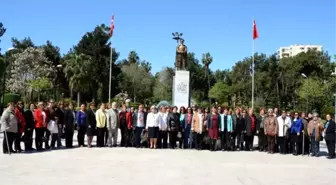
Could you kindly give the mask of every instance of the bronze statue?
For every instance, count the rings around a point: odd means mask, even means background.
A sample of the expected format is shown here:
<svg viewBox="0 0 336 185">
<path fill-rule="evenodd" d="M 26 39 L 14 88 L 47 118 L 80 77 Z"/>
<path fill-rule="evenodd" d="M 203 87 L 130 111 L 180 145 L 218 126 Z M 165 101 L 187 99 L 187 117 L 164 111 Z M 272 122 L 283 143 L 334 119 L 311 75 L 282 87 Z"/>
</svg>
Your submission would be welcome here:
<svg viewBox="0 0 336 185">
<path fill-rule="evenodd" d="M 179 39 L 180 43 L 177 47 L 176 50 L 176 57 L 175 66 L 177 70 L 186 70 L 187 64 L 187 47 L 188 46 L 184 45 L 184 39 L 181 38 Z"/>
</svg>

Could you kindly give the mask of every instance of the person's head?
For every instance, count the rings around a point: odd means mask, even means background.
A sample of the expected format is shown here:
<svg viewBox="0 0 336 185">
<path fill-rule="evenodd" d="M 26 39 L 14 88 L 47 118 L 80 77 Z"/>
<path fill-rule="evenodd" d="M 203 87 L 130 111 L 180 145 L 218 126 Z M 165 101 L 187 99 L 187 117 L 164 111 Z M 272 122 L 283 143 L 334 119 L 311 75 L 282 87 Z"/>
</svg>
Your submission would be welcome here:
<svg viewBox="0 0 336 185">
<path fill-rule="evenodd" d="M 85 104 L 81 104 L 80 109 L 81 111 L 85 111 L 86 107 L 86 105 Z"/>
<path fill-rule="evenodd" d="M 277 114 L 278 112 L 278 108 L 276 106 L 274 109 L 274 113 Z"/>
<path fill-rule="evenodd" d="M 197 106 L 196 105 L 192 105 L 192 111 L 195 112 L 197 111 Z"/>
<path fill-rule="evenodd" d="M 143 107 L 143 112 L 147 113 L 148 109 L 147 107 Z M 139 108 L 139 110 L 140 110 L 140 109 Z"/>
<path fill-rule="evenodd" d="M 200 115 L 202 112 L 202 108 L 200 106 L 197 110 L 197 111 Z"/>
<path fill-rule="evenodd" d="M 144 105 L 142 104 L 141 103 L 138 107 L 138 111 L 141 112 L 145 111 L 144 110 Z"/>
<path fill-rule="evenodd" d="M 117 103 L 116 102 L 112 102 L 112 106 L 111 104 L 112 109 L 116 109 L 117 107 Z"/>
<path fill-rule="evenodd" d="M 163 106 L 162 106 L 159 108 L 161 113 L 162 113 L 166 112 L 166 108 Z"/>
<path fill-rule="evenodd" d="M 287 115 L 286 111 L 282 111 L 282 114 L 281 115 L 283 118 L 287 116 Z"/>
<path fill-rule="evenodd" d="M 43 109 L 44 111 L 44 103 L 43 102 L 39 102 L 37 106 L 38 106 L 38 109 L 42 111 Z"/>
<path fill-rule="evenodd" d="M 14 103 L 13 102 L 9 102 L 7 105 L 7 108 L 11 111 L 13 111 L 15 107 Z"/>
<path fill-rule="evenodd" d="M 177 113 L 177 109 L 178 109 L 175 105 L 172 110 L 174 112 L 172 113 Z"/>
<path fill-rule="evenodd" d="M 70 110 L 74 110 L 74 107 L 72 103 L 69 103 L 68 107 Z"/>
<path fill-rule="evenodd" d="M 228 109 L 226 107 L 223 112 L 225 112 L 223 113 L 227 115 L 228 113 Z"/>
<path fill-rule="evenodd" d="M 166 112 L 169 113 L 171 112 L 171 107 L 169 106 L 166 107 Z"/>
<path fill-rule="evenodd" d="M 106 108 L 105 102 L 104 104 L 103 102 L 100 106 L 100 109 L 104 111 Z"/>
<path fill-rule="evenodd" d="M 235 113 L 237 115 L 241 114 L 240 113 L 240 108 L 236 108 Z"/>
<path fill-rule="evenodd" d="M 150 112 L 155 113 L 157 113 L 157 109 L 156 109 L 155 105 L 152 105 L 150 109 Z"/>
<path fill-rule="evenodd" d="M 248 113 L 251 117 L 253 114 L 253 109 L 251 108 L 248 109 Z"/>
<path fill-rule="evenodd" d="M 294 118 L 298 119 L 299 117 L 299 113 L 297 112 L 294 113 Z"/>
<path fill-rule="evenodd" d="M 185 114 L 185 107 L 183 106 L 181 106 L 179 111 L 181 115 L 182 114 Z"/>
<path fill-rule="evenodd" d="M 131 113 L 134 113 L 134 107 L 131 107 L 130 110 Z"/>
<path fill-rule="evenodd" d="M 105 105 L 107 109 L 111 109 L 112 106 L 110 105 L 112 104 L 106 103 Z"/>
<path fill-rule="evenodd" d="M 246 116 L 246 110 L 244 109 L 242 109 L 242 116 Z"/>
<path fill-rule="evenodd" d="M 34 103 L 30 103 L 29 108 L 32 112 L 33 111 L 35 110 L 35 104 Z"/>
<path fill-rule="evenodd" d="M 302 112 L 301 116 L 302 118 L 306 118 L 306 113 Z"/>
<path fill-rule="evenodd" d="M 127 108 L 125 104 L 123 104 L 122 107 L 122 112 L 126 112 L 127 110 Z"/>
<path fill-rule="evenodd" d="M 48 103 L 48 107 L 51 108 L 53 108 L 55 105 L 55 101 L 52 99 L 50 99 Z"/>
<path fill-rule="evenodd" d="M 190 107 L 187 108 L 187 113 L 190 114 L 192 114 L 192 108 Z"/>
<path fill-rule="evenodd" d="M 313 116 L 313 114 L 309 113 L 308 116 L 308 118 L 312 118 Z"/>
<path fill-rule="evenodd" d="M 184 44 L 184 39 L 180 39 L 180 43 L 183 44 Z"/>
<path fill-rule="evenodd" d="M 286 116 L 287 114 L 287 117 L 292 117 L 292 113 L 291 112 L 287 112 Z"/>
<path fill-rule="evenodd" d="M 268 111 L 268 116 L 273 117 L 274 115 L 273 109 L 269 108 Z"/>
<path fill-rule="evenodd" d="M 17 107 L 20 109 L 23 109 L 24 107 L 23 102 L 22 101 L 18 101 L 17 103 Z"/>
<path fill-rule="evenodd" d="M 260 110 L 260 115 L 264 115 L 265 113 L 265 109 L 263 108 L 261 109 Z"/>
<path fill-rule="evenodd" d="M 205 108 L 205 113 L 209 113 L 210 111 L 208 107 Z"/>
<path fill-rule="evenodd" d="M 317 121 L 318 119 L 318 115 L 319 117 L 318 113 L 314 113 L 313 116 L 313 120 Z"/>
<path fill-rule="evenodd" d="M 64 107 L 64 106 L 63 102 L 59 102 L 58 104 L 58 108 L 63 109 Z"/>
<path fill-rule="evenodd" d="M 212 108 L 212 113 L 217 113 L 217 109 L 214 105 Z"/>
<path fill-rule="evenodd" d="M 95 107 L 95 102 L 94 104 L 93 102 L 89 104 L 89 106 L 91 110 L 95 110 L 96 106 Z"/>
<path fill-rule="evenodd" d="M 331 120 L 331 115 L 329 114 L 326 115 L 326 119 L 327 121 Z"/>
<path fill-rule="evenodd" d="M 220 107 L 217 107 L 217 109 L 218 113 L 222 113 L 222 107 L 218 106 Z"/>
</svg>

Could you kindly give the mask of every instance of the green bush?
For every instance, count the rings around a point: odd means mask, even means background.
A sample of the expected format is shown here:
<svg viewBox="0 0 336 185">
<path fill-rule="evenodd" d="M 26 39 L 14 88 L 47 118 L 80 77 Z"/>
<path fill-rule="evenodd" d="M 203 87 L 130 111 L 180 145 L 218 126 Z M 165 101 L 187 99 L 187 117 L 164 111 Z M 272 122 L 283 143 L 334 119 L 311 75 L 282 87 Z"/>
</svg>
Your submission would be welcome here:
<svg viewBox="0 0 336 185">
<path fill-rule="evenodd" d="M 5 93 L 4 99 L 4 103 L 6 107 L 9 102 L 13 102 L 15 103 L 21 100 L 21 96 L 19 94 L 15 94 L 10 93 L 6 94 Z"/>
</svg>

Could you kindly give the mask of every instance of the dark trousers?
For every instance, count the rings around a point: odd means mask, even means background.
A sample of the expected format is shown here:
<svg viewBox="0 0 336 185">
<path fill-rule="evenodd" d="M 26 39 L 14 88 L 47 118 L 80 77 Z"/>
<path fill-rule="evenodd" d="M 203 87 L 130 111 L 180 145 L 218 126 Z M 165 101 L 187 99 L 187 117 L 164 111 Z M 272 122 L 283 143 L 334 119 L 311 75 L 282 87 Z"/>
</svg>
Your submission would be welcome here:
<svg viewBox="0 0 336 185">
<path fill-rule="evenodd" d="M 33 147 L 33 133 L 34 129 L 32 128 L 28 129 L 26 129 L 24 134 L 24 138 L 23 136 L 25 145 L 25 150 L 31 150 L 33 149 L 32 145 Z"/>
<path fill-rule="evenodd" d="M 184 143 L 184 132 L 181 131 L 181 136 L 182 137 L 178 138 L 179 143 L 179 147 L 181 150 Z"/>
<path fill-rule="evenodd" d="M 77 135 L 78 145 L 80 146 L 84 146 L 84 142 L 86 131 L 86 126 L 79 126 L 78 134 Z"/>
<path fill-rule="evenodd" d="M 291 134 L 290 145 L 291 143 L 291 153 L 295 155 L 301 154 L 302 152 L 302 134 L 298 135 L 296 134 L 298 133 L 295 133 Z"/>
<path fill-rule="evenodd" d="M 260 128 L 258 135 L 258 143 L 259 151 L 265 151 L 267 148 L 267 138 L 264 132 L 264 129 L 262 128 Z"/>
<path fill-rule="evenodd" d="M 48 149 L 50 148 L 49 143 L 50 135 L 51 135 L 50 131 L 46 128 L 45 129 L 44 141 L 45 143 L 45 148 Z"/>
<path fill-rule="evenodd" d="M 21 141 L 22 133 L 17 133 L 15 137 L 15 150 L 17 151 L 21 151 L 22 150 L 21 147 Z"/>
<path fill-rule="evenodd" d="M 184 143 L 183 145 L 185 149 L 188 148 L 189 148 L 189 140 L 191 141 L 190 135 L 191 131 L 191 124 L 188 124 L 184 131 Z"/>
<path fill-rule="evenodd" d="M 216 147 L 217 149 L 216 144 L 217 140 L 215 139 L 211 139 L 210 142 L 210 151 L 216 151 Z"/>
<path fill-rule="evenodd" d="M 268 141 L 268 146 L 267 144 L 268 150 L 268 152 L 273 153 L 274 153 L 275 144 L 275 140 L 276 136 L 272 136 L 268 135 L 267 137 Z"/>
<path fill-rule="evenodd" d="M 125 137 L 125 147 L 128 147 L 133 145 L 132 140 L 133 134 L 133 130 L 132 129 L 128 129 L 128 128 L 124 131 L 126 132 Z"/>
<path fill-rule="evenodd" d="M 238 132 L 237 135 L 237 148 L 240 148 L 238 149 L 243 150 L 244 148 L 244 144 L 243 146 L 244 142 L 244 134 L 240 132 Z"/>
<path fill-rule="evenodd" d="M 168 132 L 166 131 L 159 131 L 159 135 L 157 136 L 159 136 L 157 142 L 158 148 L 167 148 L 168 146 Z"/>
<path fill-rule="evenodd" d="M 104 140 L 104 145 L 107 146 L 108 138 L 108 131 L 105 127 L 104 134 L 105 136 L 103 140 Z"/>
<path fill-rule="evenodd" d="M 233 149 L 231 147 L 231 133 L 230 133 L 226 131 L 222 132 L 220 132 L 221 142 L 221 149 L 224 150 L 229 150 Z"/>
<path fill-rule="evenodd" d="M 135 130 L 135 145 L 136 147 L 140 147 L 141 138 L 141 134 L 144 128 L 142 127 L 136 127 Z"/>
<path fill-rule="evenodd" d="M 177 138 L 177 131 L 170 131 L 169 134 L 169 140 L 170 148 L 176 148 L 177 144 L 176 146 Z"/>
<path fill-rule="evenodd" d="M 203 148 L 202 144 L 203 142 L 202 143 L 203 137 L 203 133 L 197 133 L 193 134 L 195 135 L 195 148 L 199 150 Z"/>
<path fill-rule="evenodd" d="M 304 150 L 305 154 L 309 154 L 310 152 L 310 143 L 311 143 L 309 138 L 306 134 L 304 138 L 305 139 L 304 144 Z"/>
<path fill-rule="evenodd" d="M 97 147 L 104 147 L 105 145 L 105 140 L 104 142 L 105 138 L 106 130 L 108 129 L 104 128 L 97 128 L 98 133 L 97 134 Z"/>
<path fill-rule="evenodd" d="M 13 152 L 13 148 L 12 148 L 15 138 L 17 134 L 16 133 L 8 132 L 4 132 L 3 147 L 3 153 L 9 153 L 7 143 L 6 137 L 8 139 L 8 143 L 10 151 L 11 152 Z"/>
<path fill-rule="evenodd" d="M 232 132 L 231 135 L 231 144 L 232 150 L 236 150 L 236 136 L 237 136 L 236 132 Z"/>
<path fill-rule="evenodd" d="M 35 146 L 37 150 L 41 150 L 43 145 L 43 140 L 45 132 L 46 129 L 44 128 L 36 128 L 35 131 Z"/>
<path fill-rule="evenodd" d="M 285 154 L 286 152 L 286 146 L 285 137 L 279 137 L 277 138 L 277 142 L 279 149 L 279 153 L 281 154 Z"/>
<path fill-rule="evenodd" d="M 50 146 L 51 148 L 55 148 L 56 141 L 58 141 L 59 135 L 58 133 L 52 133 L 51 136 L 51 142 Z"/>
<path fill-rule="evenodd" d="M 328 156 L 331 157 L 335 157 L 335 140 L 326 140 L 326 143 L 328 151 Z"/>
<path fill-rule="evenodd" d="M 316 141 L 315 138 L 315 136 L 311 137 L 311 150 L 312 156 L 318 156 L 320 151 L 320 141 Z"/>
<path fill-rule="evenodd" d="M 249 135 L 246 134 L 245 137 L 245 143 L 246 141 L 245 146 L 245 150 L 248 151 L 252 150 L 253 148 L 253 143 L 254 135 L 253 134 Z"/>
<path fill-rule="evenodd" d="M 127 138 L 127 126 L 125 124 L 121 124 L 120 126 L 121 136 L 121 141 L 120 146 L 124 147 L 128 144 L 127 141 L 126 136 Z"/>
<path fill-rule="evenodd" d="M 63 132 L 63 125 L 58 125 L 58 132 L 57 143 L 57 147 L 61 147 L 62 145 L 62 141 L 61 143 Z"/>
<path fill-rule="evenodd" d="M 73 147 L 73 138 L 74 132 L 71 130 L 67 131 L 65 131 L 66 136 L 65 140 L 66 144 L 66 147 L 69 148 Z"/>
</svg>

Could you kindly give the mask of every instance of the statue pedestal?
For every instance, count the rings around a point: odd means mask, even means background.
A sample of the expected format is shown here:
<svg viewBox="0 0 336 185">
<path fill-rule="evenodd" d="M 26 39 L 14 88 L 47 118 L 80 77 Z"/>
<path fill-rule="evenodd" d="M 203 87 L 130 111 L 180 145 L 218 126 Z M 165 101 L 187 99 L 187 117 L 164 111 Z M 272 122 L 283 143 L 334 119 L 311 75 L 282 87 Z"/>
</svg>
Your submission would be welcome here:
<svg viewBox="0 0 336 185">
<path fill-rule="evenodd" d="M 189 71 L 181 70 L 176 70 L 175 73 L 175 75 L 173 79 L 173 85 L 172 96 L 173 94 L 172 101 L 172 105 L 177 106 L 178 108 L 182 106 L 187 107 L 190 105 L 190 73 Z"/>
</svg>

